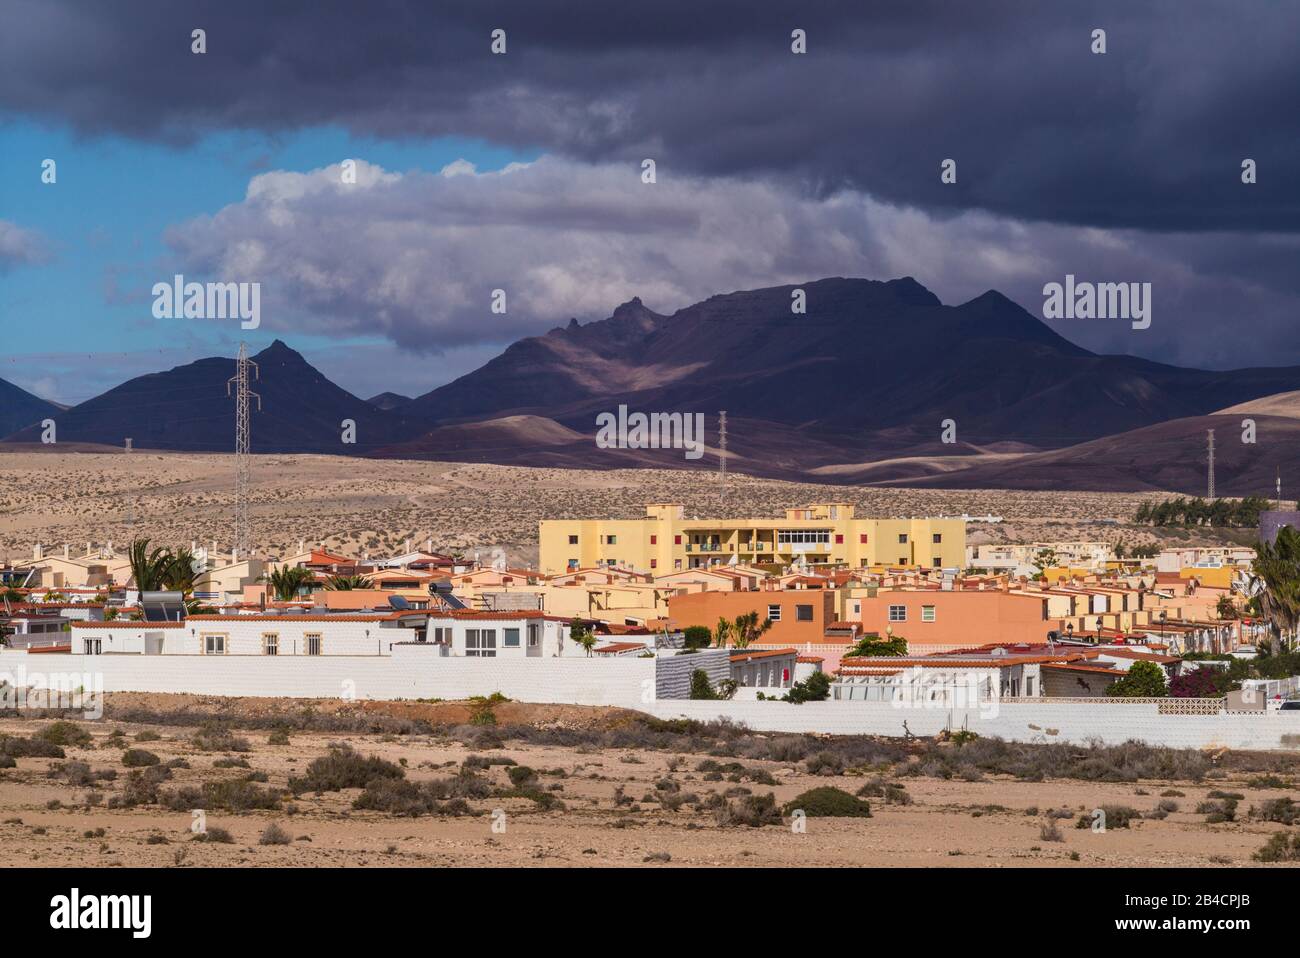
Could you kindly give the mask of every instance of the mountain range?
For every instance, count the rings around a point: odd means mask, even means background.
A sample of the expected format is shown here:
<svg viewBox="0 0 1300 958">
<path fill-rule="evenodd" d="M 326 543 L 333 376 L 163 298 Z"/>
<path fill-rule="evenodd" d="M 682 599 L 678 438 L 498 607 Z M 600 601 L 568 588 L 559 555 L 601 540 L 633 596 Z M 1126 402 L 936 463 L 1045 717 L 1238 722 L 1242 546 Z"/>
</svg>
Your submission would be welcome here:
<svg viewBox="0 0 1300 958">
<path fill-rule="evenodd" d="M 633 466 L 716 468 L 718 411 L 727 410 L 729 468 L 750 474 L 833 483 L 999 488 L 1204 491 L 1206 429 L 1216 429 L 1218 493 L 1268 495 L 1276 469 L 1295 475 L 1300 455 L 1300 367 L 1208 371 L 1086 351 L 995 290 L 950 307 L 910 277 L 888 281 L 830 278 L 804 284 L 806 313 L 792 312 L 793 285 L 721 294 L 665 316 L 633 298 L 602 321 L 561 327 L 514 343 L 481 368 L 413 399 L 387 392 L 365 401 L 339 388 L 280 340 L 256 355 L 263 409 L 251 412 L 252 448 L 264 452 L 316 452 L 600 469 Z M 55 418 L 60 442 L 120 444 L 129 435 L 137 448 L 228 451 L 233 445 L 233 403 L 225 394 L 236 361 L 215 357 L 132 380 L 63 412 L 29 394 L 0 420 L 7 443 L 39 441 L 38 418 Z M 622 406 L 646 412 L 703 412 L 707 455 L 690 461 L 678 450 L 598 449 L 595 417 Z M 1255 421 L 1255 443 L 1242 442 L 1243 419 Z M 355 423 L 355 443 L 342 443 L 344 419 Z"/>
</svg>

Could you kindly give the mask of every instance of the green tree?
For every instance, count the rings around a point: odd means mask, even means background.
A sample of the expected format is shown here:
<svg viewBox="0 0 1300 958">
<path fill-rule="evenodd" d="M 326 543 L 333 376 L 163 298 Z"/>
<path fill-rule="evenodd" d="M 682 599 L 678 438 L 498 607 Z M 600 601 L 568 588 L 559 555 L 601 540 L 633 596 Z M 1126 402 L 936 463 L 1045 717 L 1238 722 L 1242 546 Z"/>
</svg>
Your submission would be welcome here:
<svg viewBox="0 0 1300 958">
<path fill-rule="evenodd" d="M 592 651 L 598 640 L 590 626 L 575 616 L 570 624 L 570 639 L 583 648 L 587 656 L 591 657 Z"/>
<path fill-rule="evenodd" d="M 708 648 L 712 642 L 712 634 L 708 626 L 689 626 L 684 629 L 684 648 L 691 649 Z"/>
<path fill-rule="evenodd" d="M 1289 526 L 1282 526 L 1274 543 L 1262 542 L 1257 544 L 1251 579 L 1263 615 L 1269 620 L 1270 626 L 1282 650 L 1289 650 L 1292 646 L 1300 616 L 1300 533 Z"/>
<path fill-rule="evenodd" d="M 732 623 L 724 617 L 720 617 L 714 634 L 714 644 L 720 648 L 725 648 L 729 644 L 732 632 Z"/>
<path fill-rule="evenodd" d="M 1136 661 L 1130 668 L 1124 677 L 1112 684 L 1107 691 L 1107 695 L 1119 697 L 1166 697 L 1168 690 L 1164 670 L 1154 662 Z"/>
<path fill-rule="evenodd" d="M 163 580 L 172 558 L 170 551 L 162 547 L 149 550 L 150 539 L 135 539 L 128 548 L 128 560 L 131 570 L 131 577 L 138 591 L 157 591 L 163 588 Z"/>
<path fill-rule="evenodd" d="M 757 611 L 752 611 L 739 616 L 734 620 L 732 628 L 732 645 L 738 649 L 746 649 L 754 642 L 761 638 L 772 626 L 772 620 L 765 618 L 760 625 Z"/>
<path fill-rule="evenodd" d="M 370 582 L 362 575 L 334 575 L 325 581 L 324 588 L 331 591 L 345 591 L 365 589 L 369 588 Z"/>
<path fill-rule="evenodd" d="M 707 673 L 702 669 L 694 669 L 691 675 L 689 698 L 695 700 L 715 700 L 719 697 L 712 687 Z"/>
<path fill-rule="evenodd" d="M 902 656 L 907 654 L 907 640 L 899 636 L 883 638 L 877 633 L 866 633 L 843 657 L 859 657 Z"/>
<path fill-rule="evenodd" d="M 314 574 L 308 569 L 298 566 L 282 566 L 282 567 L 260 577 L 259 581 L 270 585 L 277 601 L 291 601 L 298 596 L 300 589 L 314 579 Z"/>
<path fill-rule="evenodd" d="M 160 571 L 161 585 L 169 590 L 182 592 L 187 599 L 192 595 L 198 574 L 196 567 L 196 556 L 187 548 L 183 548 L 178 551 L 167 553 L 165 562 Z"/>
<path fill-rule="evenodd" d="M 799 704 L 810 701 L 820 701 L 825 700 L 829 697 L 831 684 L 829 677 L 823 672 L 818 671 L 809 676 L 806 680 L 794 683 L 790 690 L 784 698 L 792 703 Z"/>
</svg>

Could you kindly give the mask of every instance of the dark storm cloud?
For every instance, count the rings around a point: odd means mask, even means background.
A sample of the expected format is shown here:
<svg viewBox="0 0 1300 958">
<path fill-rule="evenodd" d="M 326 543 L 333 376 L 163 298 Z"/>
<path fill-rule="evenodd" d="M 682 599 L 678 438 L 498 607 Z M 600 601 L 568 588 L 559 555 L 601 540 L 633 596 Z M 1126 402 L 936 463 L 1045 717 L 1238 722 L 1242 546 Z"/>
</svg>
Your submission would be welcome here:
<svg viewBox="0 0 1300 958">
<path fill-rule="evenodd" d="M 1300 226 L 1296 92 L 1300 87 L 1300 4 L 1263 2 L 1044 3 L 1040 2 L 758 3 L 657 0 L 652 3 L 205 3 L 20 0 L 8 4 L 0 40 L 0 108 L 42 118 L 63 117 L 85 131 L 185 140 L 217 128 L 281 129 L 332 122 L 382 137 L 469 135 L 508 145 L 539 147 L 593 163 L 655 156 L 663 173 L 784 177 L 816 196 L 851 188 L 943 215 L 976 208 L 1019 219 L 1153 230 L 1296 231 Z M 489 32 L 499 26 L 509 31 L 507 56 L 489 55 Z M 1259 184 L 1245 188 L 1238 175 L 1245 156 L 1260 164 Z M 808 30 L 809 54 L 790 54 L 790 30 Z M 939 162 L 958 160 L 958 184 L 939 183 Z M 208 54 L 188 52 L 193 27 L 207 30 Z M 1107 54 L 1088 51 L 1092 28 L 1107 29 Z"/>
</svg>

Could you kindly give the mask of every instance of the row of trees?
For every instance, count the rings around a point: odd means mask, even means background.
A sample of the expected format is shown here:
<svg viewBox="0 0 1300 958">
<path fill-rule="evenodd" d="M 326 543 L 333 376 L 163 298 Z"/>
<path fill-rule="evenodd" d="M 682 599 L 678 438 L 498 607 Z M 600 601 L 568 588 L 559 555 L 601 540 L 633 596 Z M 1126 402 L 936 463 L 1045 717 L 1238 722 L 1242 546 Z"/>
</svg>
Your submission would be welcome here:
<svg viewBox="0 0 1300 958">
<path fill-rule="evenodd" d="M 1269 508 L 1269 501 L 1261 497 L 1247 497 L 1239 500 L 1227 499 L 1217 499 L 1209 501 L 1199 497 L 1191 498 L 1177 497 L 1153 504 L 1145 502 L 1140 505 L 1134 517 L 1134 522 L 1161 527 L 1191 527 L 1202 526 L 1244 528 L 1254 528 L 1258 526 L 1261 512 Z"/>
</svg>

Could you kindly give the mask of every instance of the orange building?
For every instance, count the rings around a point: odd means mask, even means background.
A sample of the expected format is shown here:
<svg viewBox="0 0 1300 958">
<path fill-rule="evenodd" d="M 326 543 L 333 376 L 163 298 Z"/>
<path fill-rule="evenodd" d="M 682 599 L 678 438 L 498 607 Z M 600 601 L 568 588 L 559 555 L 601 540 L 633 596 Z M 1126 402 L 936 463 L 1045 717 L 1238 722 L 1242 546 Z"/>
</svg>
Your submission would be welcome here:
<svg viewBox="0 0 1300 958">
<path fill-rule="evenodd" d="M 769 618 L 774 625 L 759 640 L 765 644 L 823 643 L 826 629 L 834 620 L 834 592 L 822 590 L 764 590 L 740 592 L 721 592 L 713 591 L 677 594 L 669 598 L 668 618 L 672 631 L 692 626 L 704 626 L 714 630 L 720 617 L 732 620 L 741 615 L 757 611 L 760 623 Z"/>
<path fill-rule="evenodd" d="M 875 596 L 855 597 L 849 604 L 849 619 L 855 610 L 865 632 L 889 633 L 906 639 L 912 654 L 924 654 L 987 644 L 1042 643 L 1055 626 L 1049 618 L 1049 600 L 1047 596 L 991 590 L 902 590 L 878 592 Z"/>
</svg>

